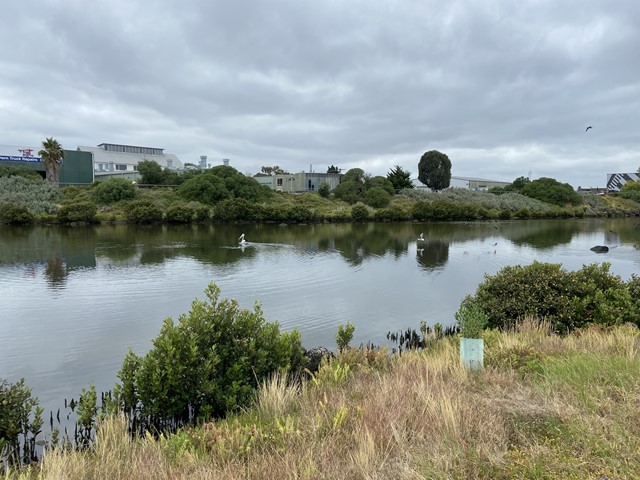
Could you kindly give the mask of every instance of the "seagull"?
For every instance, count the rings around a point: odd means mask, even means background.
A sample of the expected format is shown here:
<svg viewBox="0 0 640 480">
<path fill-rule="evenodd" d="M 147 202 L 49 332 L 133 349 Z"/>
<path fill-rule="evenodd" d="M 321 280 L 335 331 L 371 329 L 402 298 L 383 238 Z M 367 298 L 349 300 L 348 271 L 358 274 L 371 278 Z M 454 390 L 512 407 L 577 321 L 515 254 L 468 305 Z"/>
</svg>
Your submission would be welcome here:
<svg viewBox="0 0 640 480">
<path fill-rule="evenodd" d="M 424 241 L 424 235 L 425 234 L 421 233 L 418 238 L 417 240 L 420 241 Z"/>
<path fill-rule="evenodd" d="M 239 238 L 239 244 L 242 245 L 246 245 L 248 243 L 245 239 L 245 235 L 243 232 Z"/>
<path fill-rule="evenodd" d="M 592 126 L 588 126 L 585 131 L 586 133 L 590 128 L 591 130 Z"/>
</svg>

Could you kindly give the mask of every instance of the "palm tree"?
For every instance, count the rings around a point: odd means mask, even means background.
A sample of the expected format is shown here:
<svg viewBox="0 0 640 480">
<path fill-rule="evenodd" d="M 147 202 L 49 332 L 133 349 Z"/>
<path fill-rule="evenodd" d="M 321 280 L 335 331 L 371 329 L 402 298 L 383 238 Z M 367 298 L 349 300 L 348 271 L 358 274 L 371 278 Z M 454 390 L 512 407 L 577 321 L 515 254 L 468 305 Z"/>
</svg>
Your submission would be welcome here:
<svg viewBox="0 0 640 480">
<path fill-rule="evenodd" d="M 38 152 L 45 166 L 46 174 L 46 178 L 48 182 L 57 184 L 59 181 L 59 166 L 61 165 L 64 158 L 64 150 L 58 141 L 51 137 L 45 139 L 42 143 L 43 149 Z"/>
</svg>

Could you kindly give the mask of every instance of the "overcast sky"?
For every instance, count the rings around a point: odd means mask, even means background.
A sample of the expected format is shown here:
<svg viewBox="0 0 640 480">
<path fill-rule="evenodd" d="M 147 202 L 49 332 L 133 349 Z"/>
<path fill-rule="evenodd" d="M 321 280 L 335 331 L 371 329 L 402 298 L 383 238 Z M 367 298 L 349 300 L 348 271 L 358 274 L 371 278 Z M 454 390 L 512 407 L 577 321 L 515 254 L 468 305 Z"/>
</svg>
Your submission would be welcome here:
<svg viewBox="0 0 640 480">
<path fill-rule="evenodd" d="M 325 171 L 330 164 L 345 169 L 358 167 L 374 175 L 384 175 L 397 164 L 417 175 L 417 163 L 424 152 L 437 149 L 450 157 L 453 175 L 510 181 L 520 176 L 552 177 L 577 187 L 605 186 L 607 173 L 636 171 L 640 165 L 640 2 L 636 0 L 448 0 L 13 0 L 3 2 L 0 38 L 0 145 L 38 146 L 45 137 L 53 136 L 67 149 L 106 142 L 163 148 L 186 162 L 197 163 L 202 154 L 215 166 L 225 157 L 242 173 L 256 174 L 262 165 L 278 165 L 290 171 Z"/>
</svg>

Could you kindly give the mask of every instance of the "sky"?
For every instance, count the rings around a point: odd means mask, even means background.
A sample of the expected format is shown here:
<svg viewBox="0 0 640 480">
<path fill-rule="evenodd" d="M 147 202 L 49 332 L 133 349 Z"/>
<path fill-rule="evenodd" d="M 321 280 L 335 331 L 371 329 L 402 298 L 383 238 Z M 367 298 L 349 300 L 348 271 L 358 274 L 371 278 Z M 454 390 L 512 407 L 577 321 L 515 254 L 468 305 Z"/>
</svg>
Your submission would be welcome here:
<svg viewBox="0 0 640 480">
<path fill-rule="evenodd" d="M 438 0 L 18 0 L 3 2 L 0 36 L 0 145 L 38 146 L 45 137 L 55 137 L 66 149 L 112 143 L 162 148 L 195 165 L 203 154 L 213 166 L 226 159 L 243 174 L 255 174 L 264 166 L 276 165 L 291 172 L 324 172 L 331 164 L 343 169 L 360 168 L 372 175 L 385 175 L 397 165 L 417 176 L 419 158 L 430 149 L 447 154 L 452 163 L 452 175 L 506 181 L 522 176 L 554 178 L 575 187 L 605 187 L 608 173 L 635 172 L 640 166 L 640 3 L 636 0 Z"/>
</svg>

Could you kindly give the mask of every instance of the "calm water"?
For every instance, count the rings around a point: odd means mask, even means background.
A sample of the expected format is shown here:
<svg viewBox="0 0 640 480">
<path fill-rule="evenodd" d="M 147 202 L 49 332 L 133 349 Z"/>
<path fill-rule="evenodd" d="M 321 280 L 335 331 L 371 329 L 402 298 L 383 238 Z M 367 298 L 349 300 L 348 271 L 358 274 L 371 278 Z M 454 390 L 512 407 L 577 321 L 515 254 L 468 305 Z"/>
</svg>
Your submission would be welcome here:
<svg viewBox="0 0 640 480">
<path fill-rule="evenodd" d="M 421 321 L 451 325 L 462 298 L 473 293 L 485 274 L 493 274 L 506 265 L 529 264 L 534 260 L 559 263 L 571 271 L 589 263 L 608 261 L 612 271 L 626 280 L 640 269 L 640 227 L 634 228 L 639 219 L 609 219 L 443 224 L 395 224 L 279 226 L 273 225 L 154 227 L 105 226 L 64 228 L 48 227 L 11 228 L 0 226 L 0 377 L 12 382 L 24 377 L 47 410 L 56 408 L 92 381 L 99 391 L 111 388 L 128 348 L 144 355 L 165 318 L 187 313 L 194 298 L 201 297 L 208 282 L 216 282 L 225 297 L 235 298 L 248 309 L 258 300 L 268 321 L 278 321 L 284 330 L 299 328 L 306 348 L 321 345 L 334 349 L 337 326 L 350 320 L 356 327 L 354 343 L 385 343 L 387 331 L 418 327 Z M 612 246 L 608 254 L 595 254 L 588 249 L 596 244 Z M 250 243 L 242 249 L 236 244 L 242 232 Z M 418 246 L 416 240 L 423 231 L 426 242 Z"/>
</svg>

